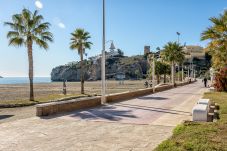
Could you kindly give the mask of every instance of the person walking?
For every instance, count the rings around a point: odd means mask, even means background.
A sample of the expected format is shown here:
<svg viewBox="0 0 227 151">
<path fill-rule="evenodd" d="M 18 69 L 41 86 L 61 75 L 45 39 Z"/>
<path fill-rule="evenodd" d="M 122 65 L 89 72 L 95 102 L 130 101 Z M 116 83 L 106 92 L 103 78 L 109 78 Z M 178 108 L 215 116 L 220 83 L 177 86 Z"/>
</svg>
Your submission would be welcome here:
<svg viewBox="0 0 227 151">
<path fill-rule="evenodd" d="M 203 80 L 205 88 L 206 86 L 207 88 L 207 80 L 206 76 Z"/>
</svg>

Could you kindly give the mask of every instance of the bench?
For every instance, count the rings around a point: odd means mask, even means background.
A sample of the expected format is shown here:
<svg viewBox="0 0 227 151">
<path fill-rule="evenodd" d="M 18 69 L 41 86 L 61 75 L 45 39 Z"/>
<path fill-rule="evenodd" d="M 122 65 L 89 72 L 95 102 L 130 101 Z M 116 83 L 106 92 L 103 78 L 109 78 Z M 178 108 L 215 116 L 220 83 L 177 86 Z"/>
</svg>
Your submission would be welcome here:
<svg viewBox="0 0 227 151">
<path fill-rule="evenodd" d="M 192 112 L 192 120 L 195 121 L 207 121 L 208 119 L 208 105 L 204 104 L 197 104 L 193 107 Z"/>
<path fill-rule="evenodd" d="M 209 107 L 211 103 L 210 99 L 199 99 L 199 102 L 198 100 L 197 104 L 201 104 L 208 105 L 208 107 Z"/>
<path fill-rule="evenodd" d="M 214 92 L 215 90 L 215 88 L 214 87 L 210 87 L 209 90 L 210 92 Z"/>
</svg>

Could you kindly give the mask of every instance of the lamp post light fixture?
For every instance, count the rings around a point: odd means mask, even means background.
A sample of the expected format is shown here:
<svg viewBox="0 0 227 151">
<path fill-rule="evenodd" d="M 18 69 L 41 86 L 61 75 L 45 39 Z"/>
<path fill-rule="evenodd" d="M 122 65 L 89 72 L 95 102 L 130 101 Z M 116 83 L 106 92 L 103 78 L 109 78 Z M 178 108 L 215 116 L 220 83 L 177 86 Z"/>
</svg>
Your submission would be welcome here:
<svg viewBox="0 0 227 151">
<path fill-rule="evenodd" d="M 179 41 L 180 39 L 179 40 L 180 34 L 180 32 L 176 32 L 176 33 L 178 36 L 178 43 L 179 45 Z"/>
</svg>

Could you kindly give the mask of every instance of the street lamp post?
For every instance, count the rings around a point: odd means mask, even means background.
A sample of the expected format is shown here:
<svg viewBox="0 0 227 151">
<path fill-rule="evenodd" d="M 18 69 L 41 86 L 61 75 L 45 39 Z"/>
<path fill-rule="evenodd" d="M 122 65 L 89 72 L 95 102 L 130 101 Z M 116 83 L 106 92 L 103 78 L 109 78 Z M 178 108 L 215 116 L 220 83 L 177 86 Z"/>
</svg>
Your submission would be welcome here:
<svg viewBox="0 0 227 151">
<path fill-rule="evenodd" d="M 102 76 L 102 90 L 101 95 L 102 93 L 101 102 L 103 104 L 107 103 L 106 102 L 106 98 L 105 95 L 106 91 L 105 76 L 105 0 L 103 0 L 103 32 L 102 47 L 102 63 L 101 68 L 102 74 L 101 78 Z"/>
<path fill-rule="evenodd" d="M 152 82 L 153 94 L 155 91 L 155 59 L 154 52 L 152 58 L 153 58 L 152 63 L 152 71 L 153 69 L 152 74 Z"/>
</svg>

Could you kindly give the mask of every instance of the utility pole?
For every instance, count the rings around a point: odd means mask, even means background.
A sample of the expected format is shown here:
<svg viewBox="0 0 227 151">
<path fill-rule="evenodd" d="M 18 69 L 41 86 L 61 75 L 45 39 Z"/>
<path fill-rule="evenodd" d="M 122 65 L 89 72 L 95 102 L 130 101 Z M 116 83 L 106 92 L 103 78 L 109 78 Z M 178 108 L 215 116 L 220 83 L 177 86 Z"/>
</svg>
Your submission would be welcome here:
<svg viewBox="0 0 227 151">
<path fill-rule="evenodd" d="M 101 95 L 102 93 L 101 102 L 103 104 L 107 103 L 106 102 L 106 96 L 105 98 L 106 88 L 105 73 L 105 0 L 103 0 L 103 32 L 102 47 L 102 63 L 101 67 L 102 71 L 102 90 Z"/>
</svg>

